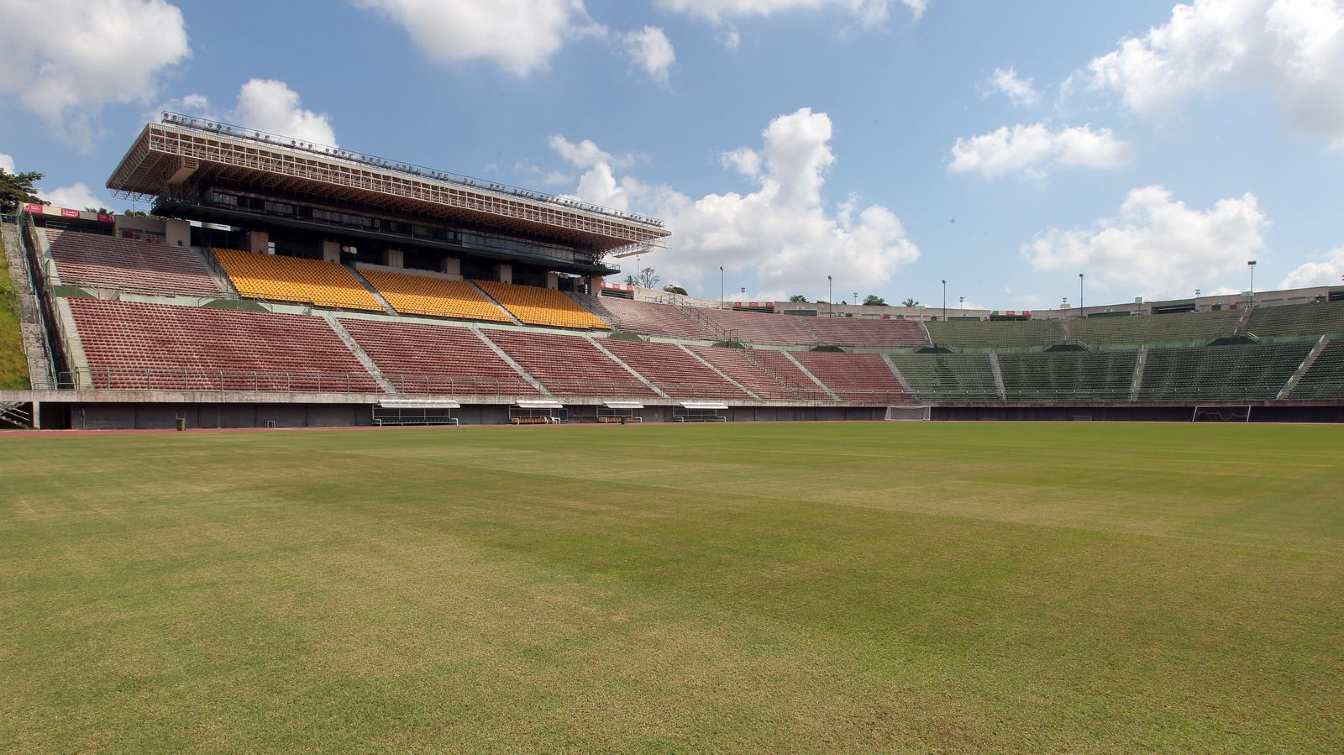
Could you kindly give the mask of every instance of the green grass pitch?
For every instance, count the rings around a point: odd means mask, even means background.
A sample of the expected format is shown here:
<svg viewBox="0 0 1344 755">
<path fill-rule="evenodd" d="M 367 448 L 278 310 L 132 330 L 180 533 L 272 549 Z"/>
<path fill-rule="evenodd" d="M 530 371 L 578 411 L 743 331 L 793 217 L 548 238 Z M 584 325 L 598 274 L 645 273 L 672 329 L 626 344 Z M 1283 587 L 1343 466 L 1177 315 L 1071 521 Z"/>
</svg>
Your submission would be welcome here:
<svg viewBox="0 0 1344 755">
<path fill-rule="evenodd" d="M 12 752 L 847 751 L 1338 752 L 1344 749 L 1344 428 L 1324 426 L 1106 424 L 922 424 L 886 423 L 3 436 L 0 449 L 0 747 Z"/>
</svg>

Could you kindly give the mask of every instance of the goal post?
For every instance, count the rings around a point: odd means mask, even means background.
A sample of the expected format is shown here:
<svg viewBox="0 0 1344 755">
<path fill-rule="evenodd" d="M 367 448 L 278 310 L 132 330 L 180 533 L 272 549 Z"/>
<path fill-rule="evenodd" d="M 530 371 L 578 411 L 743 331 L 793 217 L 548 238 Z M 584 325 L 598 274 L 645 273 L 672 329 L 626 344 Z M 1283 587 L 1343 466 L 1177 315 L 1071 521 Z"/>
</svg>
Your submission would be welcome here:
<svg viewBox="0 0 1344 755">
<path fill-rule="evenodd" d="M 886 408 L 885 421 L 931 421 L 931 407 L 927 406 L 889 406 Z"/>
<path fill-rule="evenodd" d="M 1252 405 L 1238 406 L 1205 406 L 1197 405 L 1194 409 L 1191 422 L 1250 422 Z"/>
</svg>

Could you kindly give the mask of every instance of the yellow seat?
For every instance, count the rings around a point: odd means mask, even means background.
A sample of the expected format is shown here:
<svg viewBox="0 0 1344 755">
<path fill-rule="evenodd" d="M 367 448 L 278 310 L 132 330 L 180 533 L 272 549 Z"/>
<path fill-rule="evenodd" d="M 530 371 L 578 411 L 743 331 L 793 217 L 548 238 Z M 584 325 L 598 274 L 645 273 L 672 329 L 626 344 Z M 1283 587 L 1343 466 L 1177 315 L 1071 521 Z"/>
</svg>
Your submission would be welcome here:
<svg viewBox="0 0 1344 755">
<path fill-rule="evenodd" d="M 466 281 L 452 280 L 436 277 L 369 268 L 361 268 L 360 272 L 398 313 L 501 322 L 510 322 L 508 316 Z"/>
<path fill-rule="evenodd" d="M 608 325 L 598 317 L 582 307 L 560 291 L 530 286 L 508 284 L 492 281 L 477 281 L 478 285 L 523 323 L 577 329 L 609 329 Z"/>
<path fill-rule="evenodd" d="M 338 263 L 331 262 L 261 254 L 229 249 L 211 249 L 241 296 L 268 300 L 307 303 L 323 307 L 377 311 L 382 311 L 382 307 L 350 271 Z"/>
</svg>

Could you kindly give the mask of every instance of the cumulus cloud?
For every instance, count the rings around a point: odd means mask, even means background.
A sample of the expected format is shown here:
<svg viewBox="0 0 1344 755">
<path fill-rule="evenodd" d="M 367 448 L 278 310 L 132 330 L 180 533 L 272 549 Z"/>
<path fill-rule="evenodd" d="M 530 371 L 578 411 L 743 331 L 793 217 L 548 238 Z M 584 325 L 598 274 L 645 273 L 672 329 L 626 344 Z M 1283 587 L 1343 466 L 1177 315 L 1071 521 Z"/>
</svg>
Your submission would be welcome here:
<svg viewBox="0 0 1344 755">
<path fill-rule="evenodd" d="M 1239 271 L 1263 249 L 1262 233 L 1269 222 L 1253 194 L 1222 199 L 1206 210 L 1191 209 L 1175 199 L 1168 189 L 1156 185 L 1130 190 L 1116 216 L 1102 219 L 1089 228 L 1063 230 L 1052 227 L 1022 246 L 1020 251 L 1036 270 L 1087 271 L 1089 281 L 1101 285 L 1127 284 L 1145 295 L 1181 295 L 1197 286 L 1211 286 L 1217 278 Z"/>
<path fill-rule="evenodd" d="M 83 182 L 77 182 L 73 184 L 56 188 L 49 191 L 39 191 L 38 195 L 55 207 L 83 210 L 87 208 L 105 208 L 110 206 L 108 201 L 98 196 Z"/>
<path fill-rule="evenodd" d="M 974 173 L 986 178 L 997 178 L 1012 173 L 1020 173 L 1030 178 L 1041 179 L 1054 167 L 1081 167 L 1097 169 L 1115 168 L 1128 162 L 1132 150 L 1128 143 L 1116 137 L 1110 129 L 1093 129 L 1089 126 L 1072 127 L 1053 132 L 1043 122 L 1001 127 L 995 131 L 966 138 L 958 138 L 952 149 L 952 161 L 947 169 L 955 173 Z"/>
<path fill-rule="evenodd" d="M 4 153 L 0 153 L 0 170 L 10 174 L 14 174 L 17 172 L 14 159 L 9 155 Z"/>
<path fill-rule="evenodd" d="M 571 165 L 583 171 L 579 177 L 574 196 L 583 201 L 622 211 L 630 209 L 631 196 L 644 192 L 643 184 L 628 176 L 617 179 L 614 168 L 627 166 L 634 161 L 630 157 L 618 158 L 603 150 L 588 138 L 574 143 L 562 135 L 556 134 L 549 138 L 548 143 L 553 152 Z"/>
<path fill-rule="evenodd" d="M 1148 115 L 1171 111 L 1193 97 L 1221 89 L 1258 88 L 1277 96 L 1290 127 L 1299 132 L 1324 138 L 1333 149 L 1344 150 L 1344 4 L 1336 0 L 1198 0 L 1174 6 L 1170 20 L 1143 35 L 1122 40 L 1116 49 L 1094 59 L 1071 77 L 1066 87 L 1114 94 L 1133 112 Z"/>
<path fill-rule="evenodd" d="M 750 296 L 782 296 L 802 290 L 817 290 L 828 274 L 875 288 L 890 280 L 900 266 L 916 261 L 920 253 L 895 213 L 881 205 L 864 205 L 854 196 L 831 208 L 821 199 L 827 170 L 836 159 L 831 149 L 832 124 L 828 115 L 805 108 L 773 119 L 763 132 L 760 149 L 738 149 L 724 154 L 724 164 L 753 179 L 754 190 L 745 194 L 733 192 L 692 197 L 665 186 L 651 186 L 626 177 L 617 179 L 611 163 L 595 157 L 601 150 L 574 149 L 574 153 L 592 158 L 579 182 L 579 195 L 594 202 L 604 194 L 615 195 L 632 208 L 665 218 L 672 233 L 668 249 L 658 252 L 658 272 L 692 287 L 702 286 L 718 266 L 755 276 L 758 290 Z M 563 153 L 571 151 L 553 138 L 552 147 Z"/>
<path fill-rule="evenodd" d="M 1324 254 L 1320 259 L 1307 262 L 1290 271 L 1279 287 L 1285 289 L 1319 286 L 1335 286 L 1344 283 L 1344 245 Z"/>
<path fill-rule="evenodd" d="M 1040 102 L 1041 96 L 1034 85 L 1034 79 L 1028 78 L 1024 79 L 1019 77 L 1015 69 L 1011 68 L 995 68 L 987 82 L 987 87 L 990 92 L 1002 94 L 1015 106 L 1024 107 L 1034 106 Z"/>
<path fill-rule="evenodd" d="M 15 93 L 22 105 L 86 149 L 97 131 L 97 110 L 104 105 L 146 102 L 152 97 L 165 70 L 185 60 L 191 52 L 181 10 L 163 0 L 50 0 L 38 3 L 21 0 L 0 0 L 0 71 L 0 92 Z"/>
<path fill-rule="evenodd" d="M 656 81 L 664 83 L 668 80 L 669 71 L 676 59 L 674 47 L 661 28 L 654 26 L 645 26 L 641 30 L 629 32 L 621 35 L 621 40 L 626 53 L 632 62 Z"/>
<path fill-rule="evenodd" d="M 170 111 L 234 123 L 245 127 L 327 146 L 336 146 L 337 142 L 330 116 L 302 108 L 300 95 L 282 81 L 254 78 L 243 84 L 233 107 L 223 112 L 216 112 L 208 97 L 197 92 L 163 103 L 154 114 L 155 118 L 160 111 Z"/>
<path fill-rule="evenodd" d="M 517 76 L 525 76 L 545 66 L 567 41 L 577 37 L 606 34 L 607 30 L 590 19 L 582 0 L 491 0 L 487 2 L 443 2 L 439 0 L 354 0 L 358 6 L 378 11 L 404 28 L 426 57 L 443 64 L 484 59 Z"/>
<path fill-rule="evenodd" d="M 658 5 L 665 10 L 682 13 L 716 24 L 720 24 L 733 17 L 768 16 L 780 12 L 827 9 L 838 9 L 851 13 L 864 27 L 874 27 L 882 25 L 890 19 L 893 0 L 658 0 Z M 899 0 L 911 13 L 915 20 L 919 20 L 927 10 L 928 0 Z"/>
</svg>

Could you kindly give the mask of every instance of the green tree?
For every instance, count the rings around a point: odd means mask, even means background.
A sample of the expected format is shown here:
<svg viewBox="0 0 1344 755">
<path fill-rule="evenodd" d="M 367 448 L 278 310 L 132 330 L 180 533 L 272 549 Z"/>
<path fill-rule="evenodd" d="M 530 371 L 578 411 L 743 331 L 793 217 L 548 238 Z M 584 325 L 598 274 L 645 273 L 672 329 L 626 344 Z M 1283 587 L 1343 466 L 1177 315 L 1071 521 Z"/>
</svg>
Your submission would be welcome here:
<svg viewBox="0 0 1344 755">
<path fill-rule="evenodd" d="M 887 304 L 883 298 L 877 295 L 869 294 L 863 302 L 863 305 L 868 306 L 885 306 Z"/>
<path fill-rule="evenodd" d="M 909 307 L 915 307 L 919 306 L 920 302 L 912 297 L 908 297 L 902 302 L 902 306 Z"/>
<path fill-rule="evenodd" d="M 663 287 L 663 291 L 669 293 L 685 296 L 689 295 L 686 289 L 678 285 L 670 284 Z"/>
<path fill-rule="evenodd" d="M 41 181 L 45 175 L 37 172 L 31 172 L 12 174 L 0 168 L 0 212 L 11 213 L 15 212 L 20 203 L 34 203 L 49 204 L 36 195 L 35 184 Z"/>
<path fill-rule="evenodd" d="M 789 297 L 789 301 L 793 303 L 806 303 L 808 302 L 807 298 L 803 295 L 799 294 L 796 294 Z"/>
</svg>

